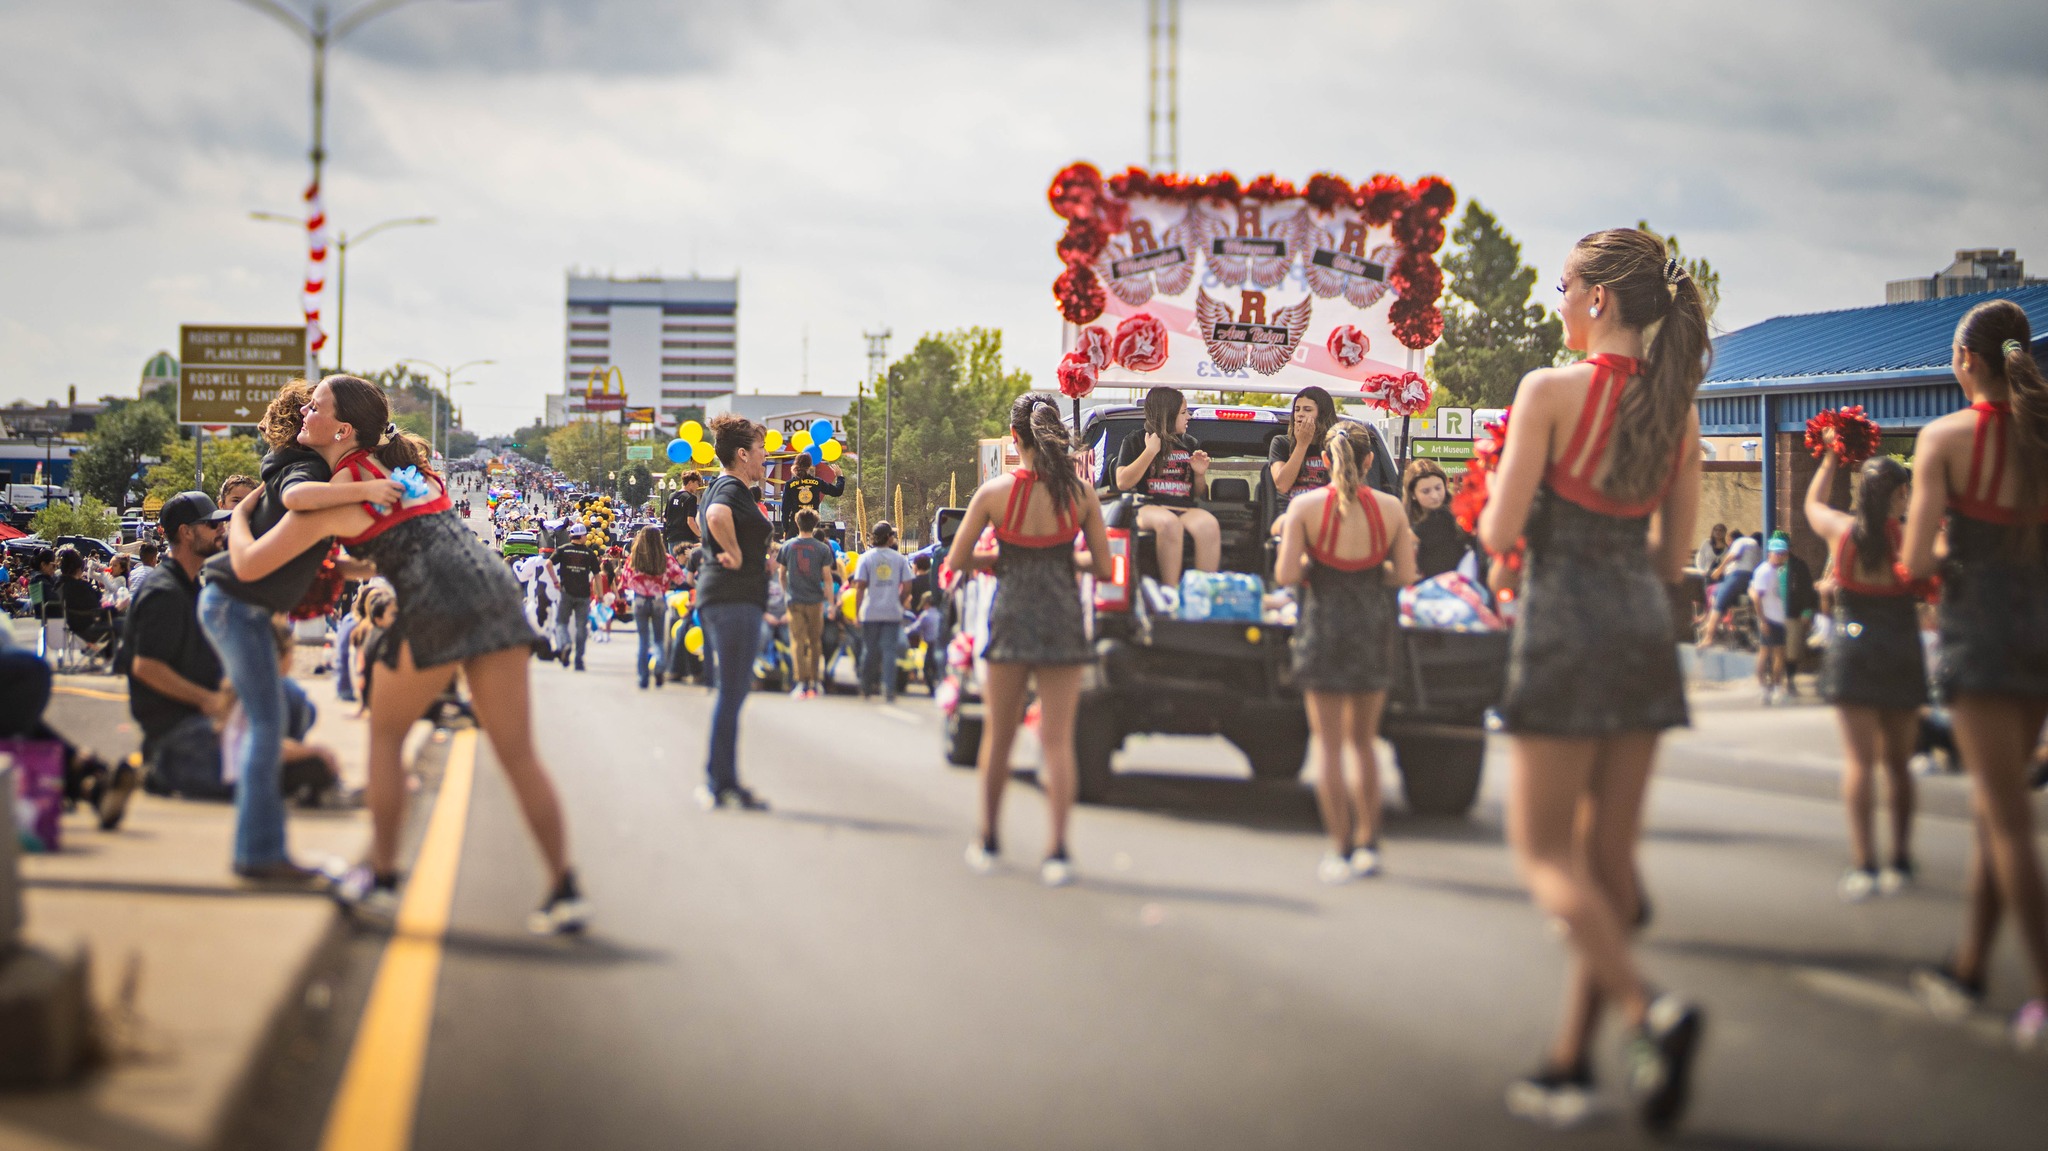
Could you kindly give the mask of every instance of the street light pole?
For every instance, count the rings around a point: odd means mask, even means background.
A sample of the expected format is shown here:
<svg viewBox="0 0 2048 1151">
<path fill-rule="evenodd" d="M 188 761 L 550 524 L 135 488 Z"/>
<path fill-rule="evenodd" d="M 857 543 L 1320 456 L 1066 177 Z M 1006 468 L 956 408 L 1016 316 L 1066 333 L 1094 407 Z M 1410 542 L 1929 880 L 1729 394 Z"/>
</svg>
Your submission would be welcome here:
<svg viewBox="0 0 2048 1151">
<path fill-rule="evenodd" d="M 476 366 L 493 365 L 497 362 L 492 359 L 482 359 L 468 362 L 451 368 L 429 361 L 413 358 L 399 360 L 400 366 L 413 365 L 423 366 L 442 373 L 444 377 L 444 386 L 437 398 L 432 428 L 437 440 L 441 437 L 441 414 L 440 399 L 445 396 L 449 409 L 453 410 L 452 387 L 458 384 L 470 384 L 474 381 L 453 381 L 453 375 Z M 437 442 L 433 448 L 445 456 L 445 447 Z"/>
<path fill-rule="evenodd" d="M 425 226 L 437 223 L 437 218 L 429 216 L 386 219 L 351 237 L 347 232 L 338 232 L 335 244 L 337 255 L 336 347 L 335 366 L 337 371 L 346 371 L 345 342 L 346 257 L 350 244 L 363 242 L 381 231 L 400 226 Z M 282 223 L 296 227 L 302 226 L 302 221 L 284 214 L 264 211 L 251 211 L 252 219 Z"/>
</svg>

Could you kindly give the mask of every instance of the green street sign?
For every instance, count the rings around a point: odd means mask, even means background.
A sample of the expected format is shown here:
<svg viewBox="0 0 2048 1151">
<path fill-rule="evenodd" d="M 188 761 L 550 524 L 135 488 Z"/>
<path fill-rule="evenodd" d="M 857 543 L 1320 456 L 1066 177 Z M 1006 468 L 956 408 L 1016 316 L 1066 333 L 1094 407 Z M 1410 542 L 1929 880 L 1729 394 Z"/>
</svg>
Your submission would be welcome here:
<svg viewBox="0 0 2048 1151">
<path fill-rule="evenodd" d="M 629 444 L 626 449 L 626 458 L 630 461 L 651 461 L 653 457 L 654 446 L 650 444 Z"/>
<path fill-rule="evenodd" d="M 1423 458 L 1445 460 L 1465 460 L 1473 457 L 1473 445 L 1471 440 L 1434 439 L 1418 439 L 1410 442 L 1409 447 L 1410 458 L 1419 459 Z"/>
</svg>

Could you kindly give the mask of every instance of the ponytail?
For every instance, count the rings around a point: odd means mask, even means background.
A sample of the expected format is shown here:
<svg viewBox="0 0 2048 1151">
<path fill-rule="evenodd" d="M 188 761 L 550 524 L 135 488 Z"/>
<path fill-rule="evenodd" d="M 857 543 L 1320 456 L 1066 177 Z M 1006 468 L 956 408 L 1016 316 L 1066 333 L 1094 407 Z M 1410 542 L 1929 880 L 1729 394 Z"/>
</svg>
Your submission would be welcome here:
<svg viewBox="0 0 2048 1151">
<path fill-rule="evenodd" d="M 1859 467 L 1855 493 L 1855 521 L 1851 534 L 1858 558 L 1858 567 L 1866 574 L 1874 576 L 1891 571 L 1897 558 L 1892 535 L 1888 528 L 1891 521 L 1891 506 L 1896 492 L 1911 481 L 1910 474 L 1902 464 L 1888 456 L 1874 456 Z"/>
<path fill-rule="evenodd" d="M 2012 301 L 2004 299 L 1984 302 L 1972 308 L 1958 325 L 1956 342 L 1994 367 L 2007 384 L 2012 441 L 2008 455 L 2017 479 L 2016 513 L 2020 525 L 2013 540 L 2021 555 L 2031 558 L 2040 555 L 2040 511 L 2048 501 L 2048 385 L 2032 352 L 2032 331 L 2026 312 Z"/>
<path fill-rule="evenodd" d="M 1340 516 L 1348 516 L 1357 505 L 1358 490 L 1362 485 L 1363 470 L 1373 451 L 1368 433 L 1361 426 L 1338 422 L 1328 432 L 1323 443 L 1323 453 L 1332 477 L 1333 496 L 1339 503 Z"/>
<path fill-rule="evenodd" d="M 1083 496 L 1082 486 L 1073 466 L 1069 431 L 1060 416 L 1057 403 L 1044 393 L 1026 393 L 1013 402 L 1009 424 L 1022 445 L 1030 447 L 1035 456 L 1039 481 L 1053 500 L 1056 511 L 1074 508 Z"/>
<path fill-rule="evenodd" d="M 1599 486 L 1604 495 L 1619 502 L 1634 503 L 1654 496 L 1666 483 L 1687 424 L 1686 416 L 1712 356 L 1704 297 L 1687 269 L 1668 253 L 1664 240 L 1643 229 L 1612 229 L 1583 237 L 1572 254 L 1572 269 L 1589 284 L 1605 286 L 1618 304 L 1621 323 L 1644 333 L 1648 350 L 1636 386 L 1624 388 L 1614 424 L 1611 455 Z"/>
</svg>

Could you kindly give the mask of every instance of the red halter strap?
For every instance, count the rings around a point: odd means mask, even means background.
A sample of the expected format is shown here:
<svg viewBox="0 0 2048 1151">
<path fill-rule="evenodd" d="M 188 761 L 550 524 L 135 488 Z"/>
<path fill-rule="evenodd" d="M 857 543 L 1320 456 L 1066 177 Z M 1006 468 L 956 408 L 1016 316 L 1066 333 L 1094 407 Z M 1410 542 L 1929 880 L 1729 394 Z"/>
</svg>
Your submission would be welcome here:
<svg viewBox="0 0 2048 1151">
<path fill-rule="evenodd" d="M 1366 557 L 1349 560 L 1338 558 L 1334 552 L 1341 523 L 1338 517 L 1340 501 L 1338 490 L 1334 484 L 1329 486 L 1320 526 L 1316 534 L 1308 543 L 1309 554 L 1316 564 L 1342 571 L 1354 572 L 1376 567 L 1385 561 L 1391 543 L 1378 503 L 1370 489 L 1362 486 L 1355 493 L 1367 518 L 1371 550 Z"/>
<path fill-rule="evenodd" d="M 1914 586 L 1903 582 L 1869 584 L 1857 578 L 1858 559 L 1853 532 L 1843 534 L 1840 539 L 1835 562 L 1835 582 L 1841 589 L 1868 596 L 1885 596 L 1906 597 L 1918 594 Z M 1901 527 L 1896 520 L 1886 522 L 1886 533 L 1891 542 L 1894 556 L 1899 558 L 1903 553 Z"/>
<path fill-rule="evenodd" d="M 1663 493 L 1676 473 L 1675 466 L 1656 496 L 1636 504 L 1622 504 L 1604 495 L 1592 481 L 1606 453 L 1617 419 L 1619 405 L 1628 380 L 1641 372 L 1642 362 L 1623 356 L 1604 352 L 1587 360 L 1596 367 L 1582 410 L 1563 456 L 1546 467 L 1545 479 L 1551 488 L 1563 497 L 1591 511 L 1620 518 L 1633 518 L 1649 514 L 1662 503 Z"/>
<path fill-rule="evenodd" d="M 994 531 L 999 541 L 1029 547 L 1048 547 L 1072 541 L 1079 528 L 1078 510 L 1070 506 L 1056 509 L 1055 530 L 1050 534 L 1039 536 L 1028 535 L 1022 530 L 1032 491 L 1037 478 L 1034 472 L 1020 468 L 1012 472 L 1013 480 L 1003 516 Z"/>
</svg>

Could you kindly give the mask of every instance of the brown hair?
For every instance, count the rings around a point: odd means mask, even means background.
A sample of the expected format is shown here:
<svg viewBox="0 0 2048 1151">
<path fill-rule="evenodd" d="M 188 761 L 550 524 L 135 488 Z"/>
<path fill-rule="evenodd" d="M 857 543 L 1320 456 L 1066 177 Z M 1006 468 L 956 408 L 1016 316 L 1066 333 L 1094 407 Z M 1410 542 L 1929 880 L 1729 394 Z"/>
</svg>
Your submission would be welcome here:
<svg viewBox="0 0 2048 1151">
<path fill-rule="evenodd" d="M 1157 476 L 1164 467 L 1167 457 L 1177 440 L 1175 428 L 1179 415 L 1186 405 L 1186 399 L 1178 390 L 1170 387 L 1158 386 L 1149 390 L 1144 401 L 1144 431 L 1160 436 L 1161 447 L 1148 468 L 1147 476 Z"/>
<path fill-rule="evenodd" d="M 1316 442 L 1321 443 L 1326 439 L 1329 431 L 1337 423 L 1338 417 L 1334 400 L 1325 388 L 1313 385 L 1303 388 L 1289 403 L 1289 415 L 1290 435 L 1293 404 L 1304 398 L 1308 399 L 1315 405 L 1317 413 L 1315 429 Z"/>
<path fill-rule="evenodd" d="M 1375 453 L 1371 434 L 1363 425 L 1340 421 L 1331 428 L 1323 442 L 1323 454 L 1331 473 L 1334 496 L 1339 502 L 1339 515 L 1348 515 L 1358 498 L 1357 491 L 1363 484 L 1364 469 Z"/>
<path fill-rule="evenodd" d="M 1895 492 L 1912 482 L 1910 474 L 1900 462 L 1888 456 L 1879 455 L 1866 460 L 1858 469 L 1855 491 L 1856 520 L 1851 533 L 1858 559 L 1858 567 L 1867 574 L 1878 574 L 1890 571 L 1896 558 L 1893 542 L 1886 527 L 1891 518 L 1891 507 Z"/>
<path fill-rule="evenodd" d="M 1056 512 L 1075 507 L 1082 496 L 1082 486 L 1073 466 L 1069 430 L 1060 416 L 1057 403 L 1046 393 L 1025 393 L 1013 402 L 1009 422 L 1020 443 L 1031 448 L 1036 458 L 1038 480 L 1052 498 Z M 1150 421 L 1150 401 L 1148 396 L 1148 425 Z"/>
<path fill-rule="evenodd" d="M 313 386 L 303 379 L 294 379 L 287 383 L 271 402 L 258 425 L 259 433 L 271 451 L 294 445 L 303 426 L 302 408 L 312 399 Z"/>
<path fill-rule="evenodd" d="M 228 497 L 228 493 L 232 490 L 245 487 L 253 491 L 261 486 L 257 480 L 246 475 L 237 473 L 229 476 L 223 480 L 220 486 L 216 500 L 216 504 L 224 504 Z"/>
<path fill-rule="evenodd" d="M 762 441 L 765 435 L 765 428 L 741 415 L 727 412 L 712 418 L 708 429 L 712 436 L 715 455 L 722 467 L 730 468 L 739 453 Z"/>
<path fill-rule="evenodd" d="M 1624 388 L 1613 430 L 1612 449 L 1597 487 L 1610 499 L 1633 503 L 1653 496 L 1666 482 L 1687 423 L 1687 415 L 1711 358 L 1705 302 L 1690 274 L 1669 253 L 1663 239 L 1643 229 L 1612 229 L 1587 235 L 1575 247 L 1567 266 L 1589 286 L 1604 286 L 1615 299 L 1622 325 L 1645 332 L 1647 348 L 1642 370 L 1633 387 Z"/>
<path fill-rule="evenodd" d="M 664 576 L 666 569 L 666 558 L 661 531 L 657 528 L 645 527 L 636 535 L 630 556 L 630 563 L 633 570 L 643 575 L 654 577 Z"/>
<path fill-rule="evenodd" d="M 1954 342 L 1984 360 L 2008 386 L 2011 445 L 2008 453 L 2018 481 L 2016 509 L 2021 526 L 2013 539 L 2024 556 L 2039 555 L 2040 527 L 2034 522 L 2048 495 L 2048 385 L 2032 352 L 2031 324 L 2024 309 L 2007 299 L 1984 302 L 1972 308 L 1958 325 Z"/>
<path fill-rule="evenodd" d="M 388 472 L 412 465 L 431 474 L 431 448 L 422 438 L 396 429 L 390 422 L 389 402 L 382 390 L 368 381 L 352 375 L 329 375 L 320 382 L 328 386 L 335 399 L 335 417 L 353 428 L 357 446 L 371 454 Z"/>
<path fill-rule="evenodd" d="M 800 534 L 810 534 L 817 529 L 819 522 L 818 514 L 810 508 L 802 508 L 795 515 L 795 526 Z"/>
<path fill-rule="evenodd" d="M 1448 475 L 1440 465 L 1432 459 L 1420 458 L 1411 461 L 1404 472 L 1402 483 L 1403 506 L 1411 525 L 1419 525 L 1428 513 L 1415 497 L 1415 489 L 1423 479 L 1434 477 L 1444 481 L 1447 501 L 1450 493 Z"/>
</svg>

